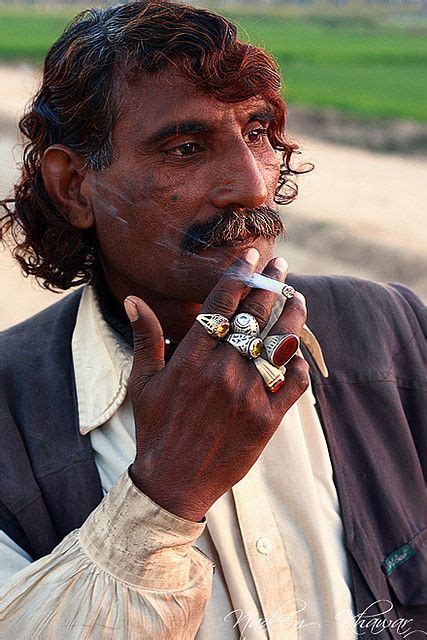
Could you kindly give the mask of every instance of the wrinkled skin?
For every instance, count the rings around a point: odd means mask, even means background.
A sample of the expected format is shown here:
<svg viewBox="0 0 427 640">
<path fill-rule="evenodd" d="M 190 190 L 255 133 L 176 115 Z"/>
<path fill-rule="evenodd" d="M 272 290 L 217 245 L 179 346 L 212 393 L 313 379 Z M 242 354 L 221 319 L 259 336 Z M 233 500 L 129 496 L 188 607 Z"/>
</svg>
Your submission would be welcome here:
<svg viewBox="0 0 427 640">
<path fill-rule="evenodd" d="M 307 364 L 296 355 L 287 368 L 286 383 L 277 394 L 268 394 L 255 367 L 230 345 L 216 341 L 194 320 L 203 303 L 202 311 L 232 316 L 237 311 L 250 311 L 264 326 L 276 296 L 262 290 L 249 291 L 240 279 L 226 274 L 229 265 L 248 274 L 255 270 L 284 281 L 287 264 L 273 259 L 273 239 L 250 238 L 226 247 L 212 247 L 188 256 L 180 250 L 183 233 L 193 221 L 203 221 L 229 208 L 244 209 L 266 205 L 273 207 L 281 160 L 264 133 L 269 123 L 260 118 L 268 105 L 258 97 L 236 104 L 223 104 L 197 91 L 185 78 L 169 71 L 142 79 L 130 89 L 122 86 L 120 116 L 113 132 L 114 157 L 112 165 L 98 174 L 86 168 L 83 159 L 63 145 L 54 145 L 44 154 L 43 179 L 52 199 L 68 211 L 72 224 L 83 229 L 96 225 L 103 267 L 111 292 L 121 303 L 131 295 L 127 308 L 134 319 L 134 363 L 128 387 L 135 417 L 137 452 L 130 474 L 135 484 L 158 504 L 181 517 L 199 521 L 216 499 L 242 478 L 257 459 L 288 409 L 300 396 L 308 385 Z M 287 303 L 272 333 L 300 333 L 306 316 L 304 298 L 299 295 Z M 181 133 L 148 145 L 148 140 L 167 124 L 201 120 L 210 131 Z M 164 359 L 164 335 L 180 343 L 166 366 Z"/>
</svg>

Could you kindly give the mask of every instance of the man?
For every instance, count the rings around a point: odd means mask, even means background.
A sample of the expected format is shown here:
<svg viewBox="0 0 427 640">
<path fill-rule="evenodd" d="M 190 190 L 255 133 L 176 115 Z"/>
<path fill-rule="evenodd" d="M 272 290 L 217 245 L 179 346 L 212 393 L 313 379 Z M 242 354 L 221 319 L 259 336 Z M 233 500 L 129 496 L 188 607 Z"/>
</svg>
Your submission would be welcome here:
<svg viewBox="0 0 427 640">
<path fill-rule="evenodd" d="M 270 291 L 247 287 L 255 271 L 283 283 L 287 275 L 286 261 L 274 257 L 273 241 L 284 229 L 274 204 L 291 202 L 296 194 L 290 161 L 295 148 L 284 135 L 285 112 L 276 65 L 262 50 L 238 41 L 234 27 L 219 15 L 155 0 L 90 11 L 79 16 L 53 46 L 46 59 L 42 85 L 20 126 L 29 140 L 14 203 L 4 202 L 3 232 L 13 229 L 16 256 L 25 270 L 53 289 L 86 286 L 1 336 L 2 485 L 0 518 L 3 591 L 2 638 L 294 638 L 348 639 L 360 634 L 382 638 L 421 637 L 427 633 L 425 485 L 421 457 L 425 450 L 425 371 L 422 357 L 424 308 L 408 289 L 345 278 L 290 277 L 286 304 Z M 287 355 L 278 359 L 274 335 Z M 237 323 L 240 312 L 254 333 Z M 301 350 L 295 353 L 295 336 L 301 337 Z M 263 332 L 265 352 L 257 354 Z"/>
</svg>

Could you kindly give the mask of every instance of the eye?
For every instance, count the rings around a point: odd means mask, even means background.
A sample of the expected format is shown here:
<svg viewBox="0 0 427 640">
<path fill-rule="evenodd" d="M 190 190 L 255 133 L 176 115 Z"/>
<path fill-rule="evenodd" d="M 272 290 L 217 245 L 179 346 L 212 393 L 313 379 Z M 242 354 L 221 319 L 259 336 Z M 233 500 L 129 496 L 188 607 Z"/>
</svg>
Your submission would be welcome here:
<svg viewBox="0 0 427 640">
<path fill-rule="evenodd" d="M 202 150 L 202 146 L 194 142 L 187 142 L 172 148 L 167 151 L 167 153 L 173 155 L 177 157 L 186 157 L 194 155 Z"/>
<path fill-rule="evenodd" d="M 249 143 L 254 144 L 260 142 L 263 138 L 267 137 L 268 132 L 268 128 L 264 127 L 259 127 L 251 131 L 246 134 L 246 137 Z"/>
</svg>

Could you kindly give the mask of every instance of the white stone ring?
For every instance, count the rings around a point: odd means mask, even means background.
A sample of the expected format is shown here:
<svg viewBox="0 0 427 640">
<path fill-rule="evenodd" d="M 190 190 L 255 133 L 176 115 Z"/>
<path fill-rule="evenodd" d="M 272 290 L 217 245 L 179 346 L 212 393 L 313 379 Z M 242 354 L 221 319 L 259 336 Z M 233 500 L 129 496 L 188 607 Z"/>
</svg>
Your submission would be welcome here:
<svg viewBox="0 0 427 640">
<path fill-rule="evenodd" d="M 244 334 L 252 336 L 259 336 L 260 332 L 259 324 L 257 320 L 254 316 L 246 312 L 242 312 L 235 315 L 231 320 L 231 327 L 230 325 L 231 332 Z"/>
</svg>

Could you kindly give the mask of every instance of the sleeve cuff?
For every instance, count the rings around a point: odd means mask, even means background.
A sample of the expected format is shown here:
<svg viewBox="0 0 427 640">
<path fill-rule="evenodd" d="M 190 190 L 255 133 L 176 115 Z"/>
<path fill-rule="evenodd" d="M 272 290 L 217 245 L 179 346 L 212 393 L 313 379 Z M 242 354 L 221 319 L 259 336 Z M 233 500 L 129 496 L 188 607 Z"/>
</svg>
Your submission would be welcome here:
<svg viewBox="0 0 427 640">
<path fill-rule="evenodd" d="M 173 591 L 187 588 L 204 573 L 208 570 L 213 571 L 213 562 L 192 546 L 195 541 L 203 532 L 206 526 L 205 522 L 198 523 L 186 520 L 165 510 L 136 488 L 126 471 L 98 506 L 87 519 L 80 529 L 80 544 L 88 556 L 103 569 L 120 580 L 140 588 Z"/>
</svg>

